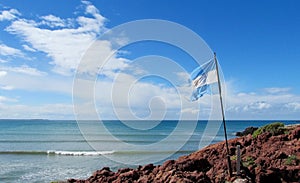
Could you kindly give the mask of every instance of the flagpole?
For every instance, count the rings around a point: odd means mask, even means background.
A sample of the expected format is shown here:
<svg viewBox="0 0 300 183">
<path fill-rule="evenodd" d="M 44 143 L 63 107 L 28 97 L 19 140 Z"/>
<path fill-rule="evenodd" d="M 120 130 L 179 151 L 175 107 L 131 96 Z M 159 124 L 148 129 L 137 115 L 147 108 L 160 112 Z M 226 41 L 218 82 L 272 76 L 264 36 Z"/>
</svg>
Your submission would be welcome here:
<svg viewBox="0 0 300 183">
<path fill-rule="evenodd" d="M 226 125 L 224 111 L 222 97 L 221 89 L 221 85 L 219 75 L 218 64 L 216 56 L 216 54 L 214 51 L 214 59 L 216 67 L 217 76 L 219 89 L 220 102 L 222 114 L 223 125 L 224 129 L 225 140 L 226 146 L 227 156 L 227 160 L 229 172 L 230 178 L 232 175 L 232 170 L 230 158 L 228 142 L 227 135 Z"/>
</svg>

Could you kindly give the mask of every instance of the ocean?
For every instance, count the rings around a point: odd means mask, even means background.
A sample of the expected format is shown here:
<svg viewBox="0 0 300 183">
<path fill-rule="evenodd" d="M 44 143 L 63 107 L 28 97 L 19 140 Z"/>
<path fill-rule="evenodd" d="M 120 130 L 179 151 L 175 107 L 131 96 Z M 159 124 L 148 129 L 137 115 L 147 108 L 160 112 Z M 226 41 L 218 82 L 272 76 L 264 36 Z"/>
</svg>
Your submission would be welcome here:
<svg viewBox="0 0 300 183">
<path fill-rule="evenodd" d="M 215 125 L 211 125 L 215 122 L 199 121 L 195 123 L 187 121 L 180 122 L 176 121 L 164 121 L 160 122 L 150 121 L 132 121 L 127 123 L 123 123 L 119 121 L 86 121 L 79 125 L 75 120 L 3 120 L 0 120 L 0 182 L 8 183 L 29 182 L 48 182 L 60 180 L 65 180 L 69 178 L 79 178 L 83 179 L 88 177 L 95 171 L 103 167 L 107 166 L 114 170 L 124 167 L 134 167 L 145 164 L 150 163 L 160 164 L 167 159 L 175 159 L 180 156 L 189 154 L 197 150 L 202 147 L 200 141 L 202 137 L 202 144 L 210 144 L 224 140 L 224 135 L 223 126 Z M 258 127 L 275 121 L 226 121 L 228 139 L 235 138 L 236 131 L 241 131 L 250 126 L 254 126 Z M 299 123 L 299 121 L 280 121 L 286 124 L 294 124 Z M 178 125 L 182 126 L 178 131 Z M 130 127 L 132 124 L 135 128 Z"/>
</svg>

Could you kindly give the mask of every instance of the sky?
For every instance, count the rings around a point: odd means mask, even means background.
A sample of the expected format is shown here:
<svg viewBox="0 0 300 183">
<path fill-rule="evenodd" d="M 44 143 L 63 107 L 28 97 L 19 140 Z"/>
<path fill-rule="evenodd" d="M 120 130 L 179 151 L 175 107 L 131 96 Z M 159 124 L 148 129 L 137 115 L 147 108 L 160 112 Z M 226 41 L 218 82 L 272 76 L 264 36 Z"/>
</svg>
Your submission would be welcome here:
<svg viewBox="0 0 300 183">
<path fill-rule="evenodd" d="M 263 120 L 300 120 L 300 87 L 299 83 L 300 53 L 300 16 L 299 12 L 300 2 L 296 0 L 281 1 L 277 0 L 271 1 L 264 0 L 244 1 L 233 0 L 225 1 L 214 0 L 188 1 L 165 1 L 157 0 L 149 1 L 117 0 L 63 1 L 54 0 L 48 1 L 29 0 L 25 2 L 14 0 L 1 0 L 0 8 L 0 118 L 11 118 L 74 119 L 79 110 L 83 118 L 121 119 L 152 119 L 161 118 L 168 119 L 189 118 L 199 111 L 199 119 L 208 119 L 211 96 L 207 95 L 194 104 L 187 100 L 192 91 L 188 84 L 189 74 L 199 65 L 188 53 L 173 45 L 155 41 L 145 41 L 132 44 L 126 34 L 113 39 L 99 41 L 99 38 L 115 27 L 131 21 L 146 19 L 156 19 L 174 22 L 189 29 L 201 37 L 217 56 L 224 78 L 224 98 L 226 104 L 225 111 L 227 119 Z M 99 58 L 110 53 L 114 53 L 101 68 L 94 58 Z M 173 39 L 189 40 L 184 34 Z M 95 108 L 98 116 L 91 115 L 91 107 Z M 94 45 L 99 51 L 95 53 L 90 51 Z M 85 74 L 85 78 L 77 78 L 78 74 Z M 84 59 L 92 62 L 82 64 Z M 81 82 L 86 81 L 76 85 L 76 81 Z"/>
</svg>

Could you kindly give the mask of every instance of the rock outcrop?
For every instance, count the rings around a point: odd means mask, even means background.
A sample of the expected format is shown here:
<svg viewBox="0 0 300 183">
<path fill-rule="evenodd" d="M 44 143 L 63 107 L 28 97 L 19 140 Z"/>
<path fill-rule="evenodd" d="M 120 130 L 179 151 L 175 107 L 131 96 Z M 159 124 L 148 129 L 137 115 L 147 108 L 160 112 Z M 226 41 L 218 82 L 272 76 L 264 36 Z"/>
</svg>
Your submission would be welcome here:
<svg viewBox="0 0 300 183">
<path fill-rule="evenodd" d="M 258 129 L 258 127 L 250 127 L 246 128 L 244 131 L 240 132 L 238 132 L 237 131 L 236 136 L 242 137 L 240 136 L 245 136 L 251 134 L 253 134 L 254 131 Z"/>
<path fill-rule="evenodd" d="M 149 164 L 144 166 L 139 166 L 137 169 L 125 168 L 120 169 L 116 172 L 111 171 L 107 166 L 98 171 L 94 172 L 92 176 L 85 180 L 68 179 L 68 183 L 90 183 L 105 182 L 124 183 L 134 182 L 139 183 L 162 182 L 179 182 L 190 183 L 195 182 L 202 183 L 223 182 L 227 181 L 232 182 L 250 182 L 265 183 L 270 182 L 274 183 L 281 182 L 300 182 L 300 130 L 300 126 L 295 126 L 284 133 L 279 135 L 274 136 L 267 132 L 260 135 L 254 139 L 251 134 L 238 138 L 229 140 L 229 145 L 231 157 L 231 164 L 235 172 L 236 158 L 235 154 L 237 144 L 241 147 L 242 160 L 241 175 L 237 178 L 236 176 L 228 177 L 228 171 L 225 147 L 224 142 L 211 145 L 203 149 L 186 156 L 183 156 L 176 160 L 169 160 L 160 165 Z"/>
</svg>

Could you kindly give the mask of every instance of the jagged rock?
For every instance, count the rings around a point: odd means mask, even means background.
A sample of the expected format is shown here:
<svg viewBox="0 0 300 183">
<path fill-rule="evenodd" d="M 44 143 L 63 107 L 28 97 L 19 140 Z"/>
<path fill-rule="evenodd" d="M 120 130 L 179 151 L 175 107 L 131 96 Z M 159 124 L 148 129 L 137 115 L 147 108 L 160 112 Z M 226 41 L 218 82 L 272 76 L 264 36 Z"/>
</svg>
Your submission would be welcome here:
<svg viewBox="0 0 300 183">
<path fill-rule="evenodd" d="M 300 128 L 297 128 L 293 130 L 288 137 L 289 140 L 295 139 L 299 139 L 300 137 Z"/>
<path fill-rule="evenodd" d="M 194 171 L 208 171 L 206 170 L 210 169 L 211 165 L 210 164 L 207 160 L 208 159 L 203 159 L 197 160 L 199 159 L 193 160 L 188 159 L 184 161 L 180 161 L 176 163 L 177 167 L 178 170 L 191 172 Z"/>
<path fill-rule="evenodd" d="M 270 182 L 275 183 L 280 183 L 282 182 L 279 175 L 275 172 L 270 170 L 267 170 L 266 173 L 260 173 L 256 178 L 256 182 L 259 183 L 264 183 L 268 182 L 272 183 Z"/>
<path fill-rule="evenodd" d="M 247 128 L 243 131 L 242 132 L 238 132 L 237 131 L 236 136 L 240 136 L 238 137 L 249 135 L 249 134 L 252 135 L 254 131 L 258 129 L 257 127 L 249 127 Z"/>
</svg>

